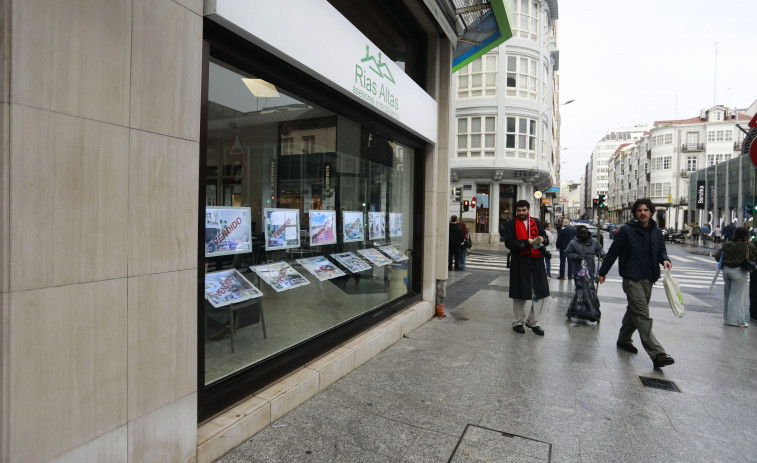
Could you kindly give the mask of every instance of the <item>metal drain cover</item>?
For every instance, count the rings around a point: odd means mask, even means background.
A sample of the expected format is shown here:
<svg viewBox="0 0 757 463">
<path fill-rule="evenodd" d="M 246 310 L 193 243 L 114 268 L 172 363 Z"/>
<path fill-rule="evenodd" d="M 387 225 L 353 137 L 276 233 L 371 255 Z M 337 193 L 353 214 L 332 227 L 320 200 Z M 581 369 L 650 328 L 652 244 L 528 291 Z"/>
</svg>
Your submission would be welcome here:
<svg viewBox="0 0 757 463">
<path fill-rule="evenodd" d="M 674 382 L 667 380 L 656 378 L 640 376 L 639 377 L 642 383 L 646 387 L 676 392 L 681 392 Z"/>
<path fill-rule="evenodd" d="M 449 461 L 451 463 L 473 461 L 495 461 L 504 463 L 541 462 L 551 462 L 552 445 L 549 443 L 521 436 L 468 424 Z"/>
</svg>

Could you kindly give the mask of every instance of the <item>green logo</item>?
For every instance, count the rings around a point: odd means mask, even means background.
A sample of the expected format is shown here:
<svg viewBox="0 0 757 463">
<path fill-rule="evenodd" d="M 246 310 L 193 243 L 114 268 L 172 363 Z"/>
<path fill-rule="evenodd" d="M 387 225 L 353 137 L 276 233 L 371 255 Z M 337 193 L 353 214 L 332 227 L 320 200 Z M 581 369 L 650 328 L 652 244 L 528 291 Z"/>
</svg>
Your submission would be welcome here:
<svg viewBox="0 0 757 463">
<path fill-rule="evenodd" d="M 369 65 L 369 69 L 379 76 L 388 80 L 393 83 L 395 83 L 394 79 L 388 66 L 386 63 L 382 62 L 382 55 L 380 51 L 378 54 L 378 60 L 373 56 L 370 55 L 370 49 L 368 45 L 366 45 L 366 52 L 365 57 L 360 61 L 364 63 L 373 61 L 373 64 Z"/>
<path fill-rule="evenodd" d="M 355 73 L 353 83 L 353 93 L 374 106 L 396 118 L 399 118 L 399 99 L 396 95 L 396 83 L 387 63 L 383 61 L 383 57 L 380 51 L 377 58 L 370 53 L 370 46 L 366 44 L 365 51 L 365 55 L 355 67 Z"/>
</svg>

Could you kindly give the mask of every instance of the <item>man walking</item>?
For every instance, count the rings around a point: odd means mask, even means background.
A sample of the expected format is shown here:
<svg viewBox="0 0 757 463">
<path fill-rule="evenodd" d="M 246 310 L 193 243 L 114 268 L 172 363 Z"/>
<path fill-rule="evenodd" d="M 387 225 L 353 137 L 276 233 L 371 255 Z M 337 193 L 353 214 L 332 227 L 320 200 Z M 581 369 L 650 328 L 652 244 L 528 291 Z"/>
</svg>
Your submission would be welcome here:
<svg viewBox="0 0 757 463">
<path fill-rule="evenodd" d="M 652 333 L 653 320 L 649 317 L 649 304 L 653 285 L 660 277 L 659 264 L 670 270 L 672 266 L 667 254 L 663 235 L 651 217 L 655 209 L 650 199 L 644 198 L 633 202 L 632 212 L 636 220 L 622 226 L 609 250 L 599 271 L 599 283 L 605 283 L 605 277 L 617 258 L 619 258 L 619 273 L 623 280 L 622 286 L 629 302 L 623 319 L 617 342 L 617 347 L 632 353 L 639 352 L 632 342 L 633 331 L 638 330 L 642 345 L 652 360 L 655 368 L 660 368 L 674 363 L 674 359 L 668 355 Z"/>
<path fill-rule="evenodd" d="M 506 223 L 504 231 L 505 245 L 511 252 L 511 263 L 509 296 L 513 301 L 513 308 L 514 320 L 512 326 L 514 331 L 521 334 L 525 333 L 524 325 L 528 327 L 536 334 L 540 336 L 544 336 L 544 331 L 538 324 L 544 298 L 550 295 L 543 257 L 539 249 L 549 243 L 545 230 L 539 220 L 530 216 L 530 204 L 524 200 L 516 201 L 516 218 Z M 527 300 L 531 300 L 532 304 L 529 313 L 525 314 L 525 305 Z"/>
<path fill-rule="evenodd" d="M 575 238 L 577 231 L 574 227 L 571 226 L 568 219 L 564 219 L 562 228 L 558 232 L 556 243 L 556 247 L 560 254 L 560 260 L 558 276 L 559 280 L 565 280 L 565 265 L 567 256 L 565 252 L 570 242 Z M 568 261 L 567 273 L 569 278 L 573 278 L 573 267 L 572 262 Z"/>
<path fill-rule="evenodd" d="M 692 234 L 693 244 L 697 245 L 699 242 L 699 236 L 701 235 L 702 229 L 696 222 L 692 226 Z"/>
<path fill-rule="evenodd" d="M 722 230 L 723 240 L 727 242 L 728 241 L 732 241 L 734 232 L 736 227 L 735 227 L 733 223 L 732 223 L 725 225 Z"/>
</svg>

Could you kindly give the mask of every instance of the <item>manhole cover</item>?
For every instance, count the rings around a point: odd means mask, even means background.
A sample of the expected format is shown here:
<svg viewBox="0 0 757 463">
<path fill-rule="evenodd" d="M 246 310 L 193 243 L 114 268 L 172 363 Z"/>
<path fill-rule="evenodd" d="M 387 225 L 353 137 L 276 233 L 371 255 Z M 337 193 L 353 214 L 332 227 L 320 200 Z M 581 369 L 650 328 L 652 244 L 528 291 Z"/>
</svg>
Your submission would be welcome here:
<svg viewBox="0 0 757 463">
<path fill-rule="evenodd" d="M 640 379 L 643 385 L 646 387 L 654 388 L 668 391 L 681 392 L 675 384 L 674 382 L 667 380 L 656 378 L 647 377 L 639 376 Z"/>
<path fill-rule="evenodd" d="M 521 436 L 468 424 L 449 461 L 449 463 L 461 461 L 477 461 L 520 462 L 526 461 L 533 462 L 551 462 L 552 445 L 549 443 Z"/>
</svg>

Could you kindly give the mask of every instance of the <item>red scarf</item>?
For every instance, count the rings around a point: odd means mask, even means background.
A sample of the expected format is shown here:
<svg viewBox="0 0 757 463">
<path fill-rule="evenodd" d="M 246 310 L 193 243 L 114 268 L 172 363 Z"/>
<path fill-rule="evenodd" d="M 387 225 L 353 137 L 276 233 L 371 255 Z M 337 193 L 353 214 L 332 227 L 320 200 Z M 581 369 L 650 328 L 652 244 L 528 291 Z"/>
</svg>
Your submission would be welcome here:
<svg viewBox="0 0 757 463">
<path fill-rule="evenodd" d="M 522 220 L 516 217 L 516 222 L 515 226 L 516 230 L 516 238 L 519 240 L 526 240 L 530 238 L 538 238 L 539 232 L 535 221 L 529 214 L 528 218 L 529 224 L 529 229 L 527 230 Z M 542 256 L 540 251 L 529 246 L 528 249 L 519 251 L 520 255 L 530 255 L 531 258 L 540 258 Z"/>
</svg>

